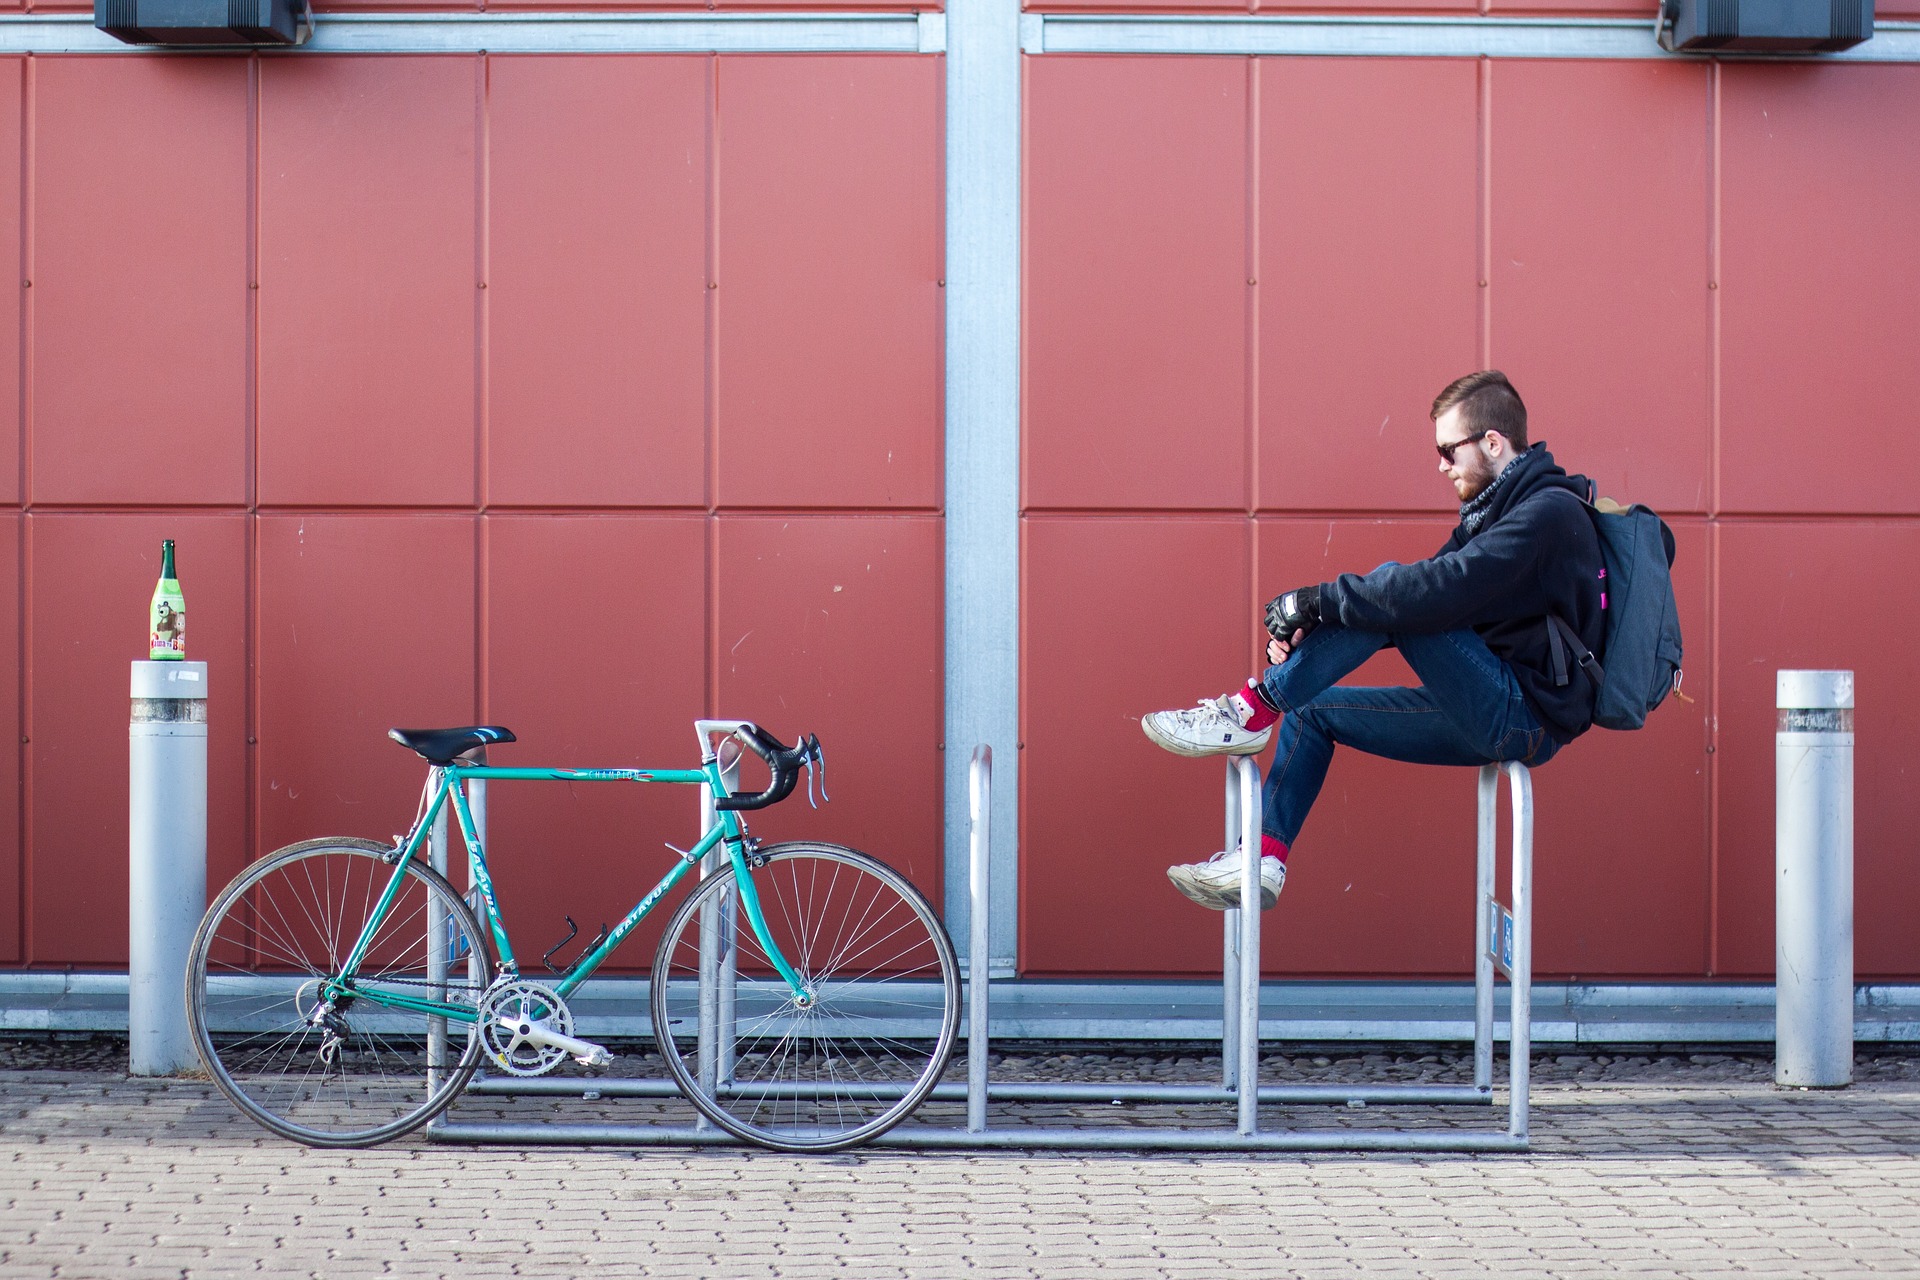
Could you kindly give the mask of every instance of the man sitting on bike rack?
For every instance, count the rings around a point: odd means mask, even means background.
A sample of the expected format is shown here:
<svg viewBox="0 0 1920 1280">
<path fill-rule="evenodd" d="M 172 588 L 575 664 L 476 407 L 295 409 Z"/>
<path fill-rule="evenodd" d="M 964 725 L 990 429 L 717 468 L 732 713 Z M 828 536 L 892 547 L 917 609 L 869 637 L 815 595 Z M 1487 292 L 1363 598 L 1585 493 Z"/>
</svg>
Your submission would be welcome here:
<svg viewBox="0 0 1920 1280">
<path fill-rule="evenodd" d="M 1278 721 L 1278 746 L 1263 792 L 1261 855 L 1262 908 L 1273 907 L 1284 882 L 1287 856 L 1325 779 L 1336 744 L 1411 764 L 1476 765 L 1515 759 L 1537 767 L 1592 723 L 1595 687 L 1587 671 L 1556 656 L 1549 616 L 1565 618 L 1590 653 L 1603 644 L 1604 566 L 1596 530 L 1581 500 L 1592 491 L 1586 478 L 1565 474 L 1542 444 L 1528 444 L 1525 404 L 1504 374 L 1490 370 L 1462 376 L 1442 391 L 1431 406 L 1440 468 L 1460 499 L 1460 523 L 1436 555 L 1414 564 L 1387 563 L 1374 570 L 1284 592 L 1265 607 L 1270 666 L 1260 678 L 1195 708 L 1155 712 L 1142 719 L 1152 741 L 1180 755 L 1251 754 L 1265 748 Z M 1239 907 L 1242 849 L 1235 847 L 1206 861 L 1170 867 L 1167 875 L 1181 893 L 1205 906 L 1225 910 Z M 1417 688 L 1334 687 L 1375 652 L 1395 646 L 1423 683 Z"/>
</svg>

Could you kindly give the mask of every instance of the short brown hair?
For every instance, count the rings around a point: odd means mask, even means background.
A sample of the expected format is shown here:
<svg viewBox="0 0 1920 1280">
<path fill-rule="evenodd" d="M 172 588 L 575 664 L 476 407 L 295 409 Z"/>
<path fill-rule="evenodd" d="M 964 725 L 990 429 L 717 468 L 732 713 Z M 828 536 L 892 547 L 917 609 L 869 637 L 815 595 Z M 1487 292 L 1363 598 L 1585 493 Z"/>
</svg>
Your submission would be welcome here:
<svg viewBox="0 0 1920 1280">
<path fill-rule="evenodd" d="M 1497 370 L 1482 370 L 1459 378 L 1442 390 L 1433 402 L 1429 417 L 1435 420 L 1451 409 L 1460 407 L 1462 424 L 1472 433 L 1489 431 L 1498 432 L 1520 453 L 1528 449 L 1526 409 L 1520 395 L 1505 375 Z"/>
</svg>

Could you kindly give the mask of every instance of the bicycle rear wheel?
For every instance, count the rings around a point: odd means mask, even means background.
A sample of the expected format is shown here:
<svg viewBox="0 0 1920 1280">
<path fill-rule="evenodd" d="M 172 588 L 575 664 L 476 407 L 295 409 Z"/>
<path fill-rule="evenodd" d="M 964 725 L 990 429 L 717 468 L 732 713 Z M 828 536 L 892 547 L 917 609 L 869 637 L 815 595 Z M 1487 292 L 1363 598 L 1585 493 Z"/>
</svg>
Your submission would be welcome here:
<svg viewBox="0 0 1920 1280">
<path fill-rule="evenodd" d="M 322 989 L 335 979 L 396 871 L 382 856 L 392 851 L 374 841 L 337 838 L 301 842 L 269 855 L 242 873 L 215 898 L 195 937 L 187 967 L 187 1004 L 197 1051 L 216 1085 L 249 1117 L 279 1135 L 319 1147 L 364 1147 L 398 1136 L 423 1124 L 452 1101 L 472 1075 L 482 1051 L 476 1020 L 447 1018 L 385 1004 L 381 997 L 409 997 L 475 1008 L 492 969 L 486 939 L 471 908 L 441 875 L 411 862 L 352 982 L 354 994 L 329 1000 Z"/>
<path fill-rule="evenodd" d="M 651 997 L 654 1027 L 663 1057 L 683 1091 L 708 1119 L 738 1137 L 782 1151 L 834 1151 L 880 1136 L 913 1110 L 937 1084 L 953 1049 L 961 1010 L 958 965 L 947 933 L 923 896 L 899 873 L 863 853 L 829 844 L 789 843 L 762 849 L 766 865 L 750 873 L 771 937 L 810 997 L 804 1005 L 778 976 L 741 909 L 735 875 L 730 868 L 703 881 L 670 919 L 655 956 Z"/>
</svg>

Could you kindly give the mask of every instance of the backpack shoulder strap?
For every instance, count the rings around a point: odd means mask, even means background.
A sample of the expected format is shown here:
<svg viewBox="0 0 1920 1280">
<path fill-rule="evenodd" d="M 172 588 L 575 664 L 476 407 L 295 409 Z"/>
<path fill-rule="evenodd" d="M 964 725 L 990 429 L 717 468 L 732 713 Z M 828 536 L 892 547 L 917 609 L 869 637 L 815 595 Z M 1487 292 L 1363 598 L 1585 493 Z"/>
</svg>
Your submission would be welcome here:
<svg viewBox="0 0 1920 1280">
<path fill-rule="evenodd" d="M 1550 663 L 1555 687 L 1564 687 L 1571 679 L 1566 657 L 1570 650 L 1578 664 L 1597 689 L 1605 678 L 1604 668 L 1595 655 L 1585 645 L 1578 633 L 1561 617 L 1556 613 L 1547 616 Z"/>
</svg>

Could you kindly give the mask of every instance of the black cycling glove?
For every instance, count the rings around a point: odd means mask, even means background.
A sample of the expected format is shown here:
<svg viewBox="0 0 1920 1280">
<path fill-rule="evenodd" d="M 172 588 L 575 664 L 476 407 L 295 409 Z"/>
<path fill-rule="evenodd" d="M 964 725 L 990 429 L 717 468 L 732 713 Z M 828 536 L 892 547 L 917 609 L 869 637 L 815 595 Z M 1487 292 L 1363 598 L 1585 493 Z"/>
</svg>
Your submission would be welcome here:
<svg viewBox="0 0 1920 1280">
<path fill-rule="evenodd" d="M 1296 632 L 1310 632 L 1322 620 L 1320 600 L 1320 586 L 1313 585 L 1286 592 L 1269 602 L 1265 609 L 1265 626 L 1270 635 L 1284 644 L 1290 645 Z"/>
</svg>

